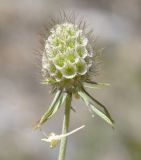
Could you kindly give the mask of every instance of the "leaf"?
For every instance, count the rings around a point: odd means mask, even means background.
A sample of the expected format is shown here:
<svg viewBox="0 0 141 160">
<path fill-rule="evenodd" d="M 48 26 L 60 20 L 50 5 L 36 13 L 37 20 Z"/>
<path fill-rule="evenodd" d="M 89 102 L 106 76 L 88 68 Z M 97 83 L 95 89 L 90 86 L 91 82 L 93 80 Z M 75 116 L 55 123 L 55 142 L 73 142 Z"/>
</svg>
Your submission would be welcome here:
<svg viewBox="0 0 141 160">
<path fill-rule="evenodd" d="M 84 90 L 82 90 L 78 92 L 81 97 L 88 107 L 90 107 L 92 111 L 96 113 L 97 115 L 103 119 L 109 124 L 113 127 L 114 126 L 114 122 L 111 117 L 108 111 L 104 105 L 99 102 L 90 95 L 83 89 Z M 98 108 L 99 106 L 99 110 Z M 97 105 L 94 105 L 95 104 Z"/>
<path fill-rule="evenodd" d="M 101 89 L 101 88 L 106 86 L 110 86 L 110 84 L 108 83 L 101 83 L 89 81 L 88 82 L 84 82 L 84 87 L 90 88 L 93 89 Z"/>
<path fill-rule="evenodd" d="M 111 119 L 105 114 L 99 110 L 92 104 L 90 104 L 91 107 L 94 112 L 108 123 L 113 127 L 113 121 L 111 121 Z"/>
<path fill-rule="evenodd" d="M 81 91 L 78 92 L 78 93 L 83 100 L 86 104 L 88 107 L 90 103 L 89 100 L 85 94 Z"/>
<path fill-rule="evenodd" d="M 63 96 L 62 94 L 56 106 L 55 108 L 54 106 L 54 109 L 52 113 L 48 118 L 48 119 L 52 117 L 58 110 L 64 102 L 66 98 L 67 94 L 68 93 L 64 93 Z"/>
<path fill-rule="evenodd" d="M 35 127 L 35 129 L 38 128 L 49 119 L 55 114 L 63 103 L 66 97 L 66 94 L 62 94 L 62 91 L 59 90 L 56 94 L 53 101 L 51 105 L 41 118 L 39 122 Z"/>
</svg>

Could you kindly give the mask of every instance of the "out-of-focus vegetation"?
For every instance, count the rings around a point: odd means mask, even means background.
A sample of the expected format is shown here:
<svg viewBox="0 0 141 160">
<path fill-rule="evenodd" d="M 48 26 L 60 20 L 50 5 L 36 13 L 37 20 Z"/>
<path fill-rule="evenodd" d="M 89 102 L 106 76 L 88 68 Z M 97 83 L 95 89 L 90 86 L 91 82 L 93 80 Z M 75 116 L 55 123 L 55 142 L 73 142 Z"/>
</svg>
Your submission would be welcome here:
<svg viewBox="0 0 141 160">
<path fill-rule="evenodd" d="M 121 1 L 111 0 L 107 1 L 101 0 L 63 0 L 57 1 L 45 0 L 15 0 L 11 1 L 5 0 L 0 0 L 0 160 L 34 160 L 45 159 L 50 160 L 56 158 L 58 153 L 58 148 L 51 150 L 46 143 L 41 142 L 40 139 L 43 137 L 41 132 L 33 132 L 32 127 L 38 119 L 47 108 L 50 103 L 53 96 L 49 94 L 50 88 L 39 84 L 41 78 L 34 50 L 40 47 L 38 41 L 39 39 L 38 34 L 45 24 L 48 24 L 50 16 L 58 14 L 59 9 L 74 11 L 87 20 L 89 27 L 94 29 L 95 36 L 98 36 L 98 43 L 100 47 L 104 48 L 101 67 L 96 80 L 103 82 L 110 82 L 111 86 L 95 92 L 91 92 L 94 96 L 106 105 L 113 117 L 116 123 L 114 131 L 109 126 L 96 116 L 93 119 L 82 101 L 74 101 L 73 106 L 77 112 L 71 114 L 71 124 L 70 128 L 73 129 L 83 124 L 87 124 L 87 128 L 80 132 L 71 136 L 69 140 L 68 151 L 72 154 L 67 154 L 67 160 L 80 160 L 90 159 L 107 160 L 140 160 L 141 158 L 141 107 L 141 16 L 141 0 L 125 0 Z M 62 115 L 63 109 L 61 109 L 55 118 L 43 127 L 46 132 L 55 131 L 57 134 L 61 132 Z"/>
</svg>

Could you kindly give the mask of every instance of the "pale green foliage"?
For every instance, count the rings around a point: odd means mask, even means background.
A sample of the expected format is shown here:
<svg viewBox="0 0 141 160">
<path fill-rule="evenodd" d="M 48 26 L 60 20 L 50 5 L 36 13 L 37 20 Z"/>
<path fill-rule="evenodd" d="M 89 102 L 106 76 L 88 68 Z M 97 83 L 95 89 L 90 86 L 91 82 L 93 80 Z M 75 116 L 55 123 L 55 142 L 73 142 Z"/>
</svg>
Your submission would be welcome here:
<svg viewBox="0 0 141 160">
<path fill-rule="evenodd" d="M 114 123 L 108 111 L 105 106 L 98 101 L 90 95 L 83 89 L 78 92 L 78 93 L 86 104 L 90 109 L 92 111 L 96 114 L 103 119 L 113 127 L 114 127 Z"/>
<path fill-rule="evenodd" d="M 46 41 L 45 43 L 45 47 L 42 59 L 42 70 L 44 79 L 50 83 L 54 82 L 58 82 L 62 81 L 66 79 L 72 79 L 78 76 L 85 75 L 89 70 L 89 69 L 92 65 L 92 60 L 93 54 L 91 50 L 91 46 L 88 44 L 88 40 L 84 35 L 82 30 L 77 27 L 79 26 L 69 23 L 62 23 L 64 24 L 57 25 L 50 30 L 50 35 Z"/>
<path fill-rule="evenodd" d="M 55 114 L 62 105 L 66 98 L 67 94 L 62 94 L 62 91 L 58 90 L 56 94 L 52 103 L 48 109 L 41 118 L 37 125 L 36 124 L 35 128 L 38 128 L 49 119 Z"/>
</svg>

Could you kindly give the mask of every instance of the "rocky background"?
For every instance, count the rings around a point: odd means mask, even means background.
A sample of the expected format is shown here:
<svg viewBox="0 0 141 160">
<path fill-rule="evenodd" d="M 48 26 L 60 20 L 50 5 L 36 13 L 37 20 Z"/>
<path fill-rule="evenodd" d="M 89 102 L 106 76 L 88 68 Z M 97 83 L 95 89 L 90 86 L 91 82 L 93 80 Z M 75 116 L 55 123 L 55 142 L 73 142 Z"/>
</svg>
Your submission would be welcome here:
<svg viewBox="0 0 141 160">
<path fill-rule="evenodd" d="M 87 21 L 89 27 L 94 29 L 94 33 L 98 38 L 98 45 L 103 48 L 102 61 L 99 72 L 95 79 L 101 82 L 109 82 L 112 86 L 95 91 L 90 91 L 94 96 L 107 106 L 116 123 L 114 131 L 106 123 L 96 116 L 93 119 L 84 104 L 80 101 L 74 101 L 73 106 L 77 112 L 71 114 L 71 121 L 70 130 L 80 126 L 86 124 L 87 128 L 71 136 L 68 143 L 67 160 L 84 160 L 88 159 L 105 160 L 141 160 L 141 28 L 141 0 L 124 0 L 120 1 L 116 0 L 63 0 L 12 0 L 0 0 L 0 160 L 52 160 L 57 158 L 59 148 L 50 149 L 48 145 L 40 140 L 43 136 L 41 131 L 33 131 L 33 127 L 36 122 L 48 107 L 53 97 L 49 92 L 51 87 L 40 85 L 41 76 L 40 71 L 40 61 L 37 57 L 36 50 L 40 49 L 39 40 L 39 34 L 45 24 L 48 25 L 50 17 L 58 14 L 60 9 L 69 12 L 74 12 Z M 53 131 L 59 134 L 61 130 L 63 111 L 63 106 L 53 119 L 43 126 L 43 130 L 47 133 Z"/>
</svg>

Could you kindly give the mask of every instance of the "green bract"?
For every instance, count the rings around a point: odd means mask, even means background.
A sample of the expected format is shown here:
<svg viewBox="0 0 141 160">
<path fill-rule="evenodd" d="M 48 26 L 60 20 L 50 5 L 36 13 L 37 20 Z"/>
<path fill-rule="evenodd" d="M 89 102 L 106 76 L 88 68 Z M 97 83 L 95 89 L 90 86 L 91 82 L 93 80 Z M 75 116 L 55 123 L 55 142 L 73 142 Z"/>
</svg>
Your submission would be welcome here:
<svg viewBox="0 0 141 160">
<path fill-rule="evenodd" d="M 45 42 L 45 47 L 42 59 L 42 69 L 44 80 L 50 84 L 57 83 L 63 84 L 63 87 L 66 87 L 67 85 L 66 81 L 71 81 L 72 84 L 72 80 L 76 80 L 76 83 L 78 78 L 80 81 L 85 78 L 85 77 L 88 73 L 93 63 L 93 53 L 90 44 L 88 43 L 88 39 L 84 34 L 82 30 L 77 27 L 79 26 L 69 23 L 63 23 L 57 25 L 50 30 L 50 34 L 46 41 Z"/>
</svg>

